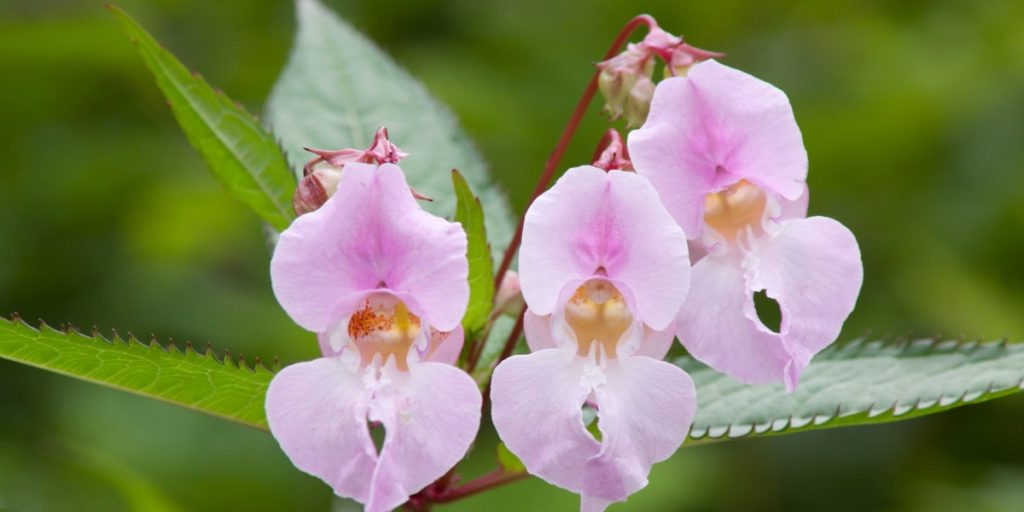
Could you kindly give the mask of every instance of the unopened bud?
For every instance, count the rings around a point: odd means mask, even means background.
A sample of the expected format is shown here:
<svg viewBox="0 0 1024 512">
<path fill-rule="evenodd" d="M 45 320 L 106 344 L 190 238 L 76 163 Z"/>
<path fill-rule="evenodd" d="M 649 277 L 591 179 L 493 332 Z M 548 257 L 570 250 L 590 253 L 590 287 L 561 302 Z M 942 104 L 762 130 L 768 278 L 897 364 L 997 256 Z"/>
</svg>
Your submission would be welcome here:
<svg viewBox="0 0 1024 512">
<path fill-rule="evenodd" d="M 685 43 L 681 43 L 673 49 L 669 58 L 666 62 L 665 72 L 666 76 L 680 76 L 685 77 L 692 65 L 713 58 L 721 58 L 726 55 L 723 53 L 705 50 L 691 46 Z"/>
<path fill-rule="evenodd" d="M 409 155 L 402 151 L 388 139 L 388 132 L 385 127 L 381 127 L 377 131 L 369 148 L 362 150 L 347 148 L 339 150 L 324 150 L 307 147 L 304 150 L 314 153 L 316 157 L 308 161 L 304 167 L 304 175 L 311 174 L 317 164 L 324 162 L 339 168 L 346 164 L 355 162 L 375 164 L 396 163 Z"/>
<path fill-rule="evenodd" d="M 592 159 L 592 165 L 607 171 L 617 170 L 628 171 L 633 171 L 634 169 L 629 156 L 627 147 L 618 131 L 613 128 L 609 128 L 605 133 L 600 141 Z"/>
<path fill-rule="evenodd" d="M 646 76 L 642 76 L 638 80 L 630 92 L 626 105 L 625 114 L 627 128 L 633 128 L 641 126 L 646 121 L 655 89 L 655 85 L 651 79 Z"/>
<path fill-rule="evenodd" d="M 387 128 L 382 126 L 375 134 L 373 141 L 370 146 L 365 152 L 365 156 L 363 161 L 370 163 L 375 162 L 379 164 L 388 163 L 396 163 L 409 155 L 402 151 L 389 140 Z"/>
<path fill-rule="evenodd" d="M 632 74 L 622 73 L 617 73 L 606 70 L 602 70 L 599 76 L 598 86 L 600 91 L 605 99 L 605 104 L 604 111 L 608 114 L 611 119 L 616 119 L 622 115 L 624 110 L 624 105 L 628 96 L 629 91 L 636 80 L 636 76 Z"/>
<path fill-rule="evenodd" d="M 606 102 L 604 109 L 611 119 L 616 119 L 622 116 L 628 100 L 630 92 L 640 77 L 645 76 L 650 76 L 653 70 L 653 61 L 650 57 L 651 52 L 642 45 L 630 44 L 627 50 L 612 58 L 597 64 L 600 71 L 598 79 L 598 87 Z"/>
<path fill-rule="evenodd" d="M 657 54 L 664 60 L 668 60 L 673 49 L 682 43 L 682 38 L 671 34 L 656 26 L 653 26 L 640 44 L 652 52 Z"/>
<path fill-rule="evenodd" d="M 331 167 L 317 167 L 311 173 L 303 177 L 298 184 L 293 199 L 293 209 L 298 216 L 319 209 L 336 191 L 342 170 Z"/>
<path fill-rule="evenodd" d="M 519 276 L 516 272 L 511 270 L 506 272 L 498 289 L 495 298 L 495 314 L 501 314 L 518 315 L 524 300 L 521 293 L 521 288 Z"/>
</svg>

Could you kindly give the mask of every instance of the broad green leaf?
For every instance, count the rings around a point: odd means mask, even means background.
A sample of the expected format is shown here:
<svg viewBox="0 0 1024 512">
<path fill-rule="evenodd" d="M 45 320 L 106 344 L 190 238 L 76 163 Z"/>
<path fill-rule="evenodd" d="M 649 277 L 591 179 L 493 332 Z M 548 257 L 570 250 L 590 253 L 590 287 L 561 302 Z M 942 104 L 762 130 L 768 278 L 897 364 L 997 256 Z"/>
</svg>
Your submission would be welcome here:
<svg viewBox="0 0 1024 512">
<path fill-rule="evenodd" d="M 462 321 L 462 325 L 468 336 L 483 326 L 487 321 L 492 309 L 494 297 L 493 265 L 484 222 L 484 213 L 479 200 L 474 196 L 465 180 L 458 171 L 452 171 L 452 184 L 456 198 L 455 220 L 461 224 L 467 235 L 467 256 L 469 267 L 469 276 L 470 296 L 468 306 Z"/>
<path fill-rule="evenodd" d="M 489 179 L 483 160 L 447 109 L 431 96 L 424 87 L 370 41 L 316 0 L 297 0 L 298 34 L 288 63 L 273 89 L 266 109 L 269 125 L 281 140 L 290 161 L 295 165 L 310 159 L 303 147 L 334 149 L 368 147 L 376 129 L 387 126 L 392 141 L 410 156 L 400 162 L 411 186 L 436 201 L 423 205 L 434 214 L 447 215 L 455 208 L 455 199 L 448 182 L 448 170 L 458 169 L 478 194 L 485 210 L 487 231 L 496 252 L 500 254 L 511 237 L 514 225 L 504 196 Z"/>
<path fill-rule="evenodd" d="M 168 102 L 172 111 L 193 147 L 198 151 L 214 175 L 236 196 L 244 202 L 273 227 L 279 230 L 284 229 L 293 217 L 291 201 L 296 182 L 279 147 L 270 133 L 262 128 L 256 118 L 221 92 L 214 89 L 197 74 L 192 73 L 125 12 L 116 7 L 109 6 L 135 45 Z"/>
<path fill-rule="evenodd" d="M 0 318 L 0 358 L 6 359 L 148 397 L 155 398 L 262 429 L 267 429 L 263 406 L 266 389 L 274 373 L 258 364 L 253 368 L 216 359 L 211 352 L 199 353 L 188 347 L 184 351 L 152 345 L 148 346 L 133 338 L 126 339 L 115 336 L 110 342 L 97 335 L 88 336 L 72 330 L 65 333 L 45 326 L 37 329 L 20 322 Z"/>
<path fill-rule="evenodd" d="M 857 340 L 831 347 L 816 356 L 804 373 L 794 394 L 787 394 L 781 384 L 754 386 L 743 385 L 688 358 L 681 358 L 677 363 L 691 374 L 696 384 L 699 406 L 690 437 L 697 440 L 734 438 L 895 421 L 937 412 L 1018 392 L 1024 387 L 1024 344 L 964 342 L 925 339 L 898 344 L 875 341 Z"/>
</svg>

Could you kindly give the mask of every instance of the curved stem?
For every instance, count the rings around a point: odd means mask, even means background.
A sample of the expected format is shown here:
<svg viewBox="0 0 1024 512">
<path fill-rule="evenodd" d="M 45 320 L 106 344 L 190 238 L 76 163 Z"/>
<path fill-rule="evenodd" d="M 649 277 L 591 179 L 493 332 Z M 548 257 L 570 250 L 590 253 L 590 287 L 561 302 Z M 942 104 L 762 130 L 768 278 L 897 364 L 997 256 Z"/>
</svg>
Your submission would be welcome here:
<svg viewBox="0 0 1024 512">
<path fill-rule="evenodd" d="M 472 495 L 481 492 L 526 478 L 528 474 L 524 472 L 509 473 L 501 469 L 499 469 L 475 479 L 463 485 L 458 486 L 451 489 L 447 492 L 434 498 L 432 501 L 436 503 L 446 503 L 458 500 Z"/>
<path fill-rule="evenodd" d="M 592 76 L 567 124 L 563 130 L 554 149 L 550 155 L 523 214 L 520 218 L 516 231 L 505 252 L 501 263 L 495 277 L 495 288 L 499 287 L 511 263 L 512 259 L 520 244 L 525 220 L 525 212 L 536 198 L 547 189 L 556 169 L 597 90 L 600 70 L 596 70 Z M 642 14 L 630 20 L 620 31 L 602 60 L 606 60 L 614 57 L 636 28 L 642 25 L 646 26 L 650 29 L 657 27 L 656 21 L 650 15 Z"/>
</svg>

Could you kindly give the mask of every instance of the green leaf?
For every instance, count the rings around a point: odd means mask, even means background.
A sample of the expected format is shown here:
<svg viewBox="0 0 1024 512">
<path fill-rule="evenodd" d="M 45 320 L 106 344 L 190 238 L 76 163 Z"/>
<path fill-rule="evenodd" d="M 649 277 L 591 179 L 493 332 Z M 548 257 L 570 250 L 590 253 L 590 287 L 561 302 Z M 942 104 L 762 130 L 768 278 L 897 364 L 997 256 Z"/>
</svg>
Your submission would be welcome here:
<svg viewBox="0 0 1024 512">
<path fill-rule="evenodd" d="M 484 213 L 479 200 L 473 196 L 468 184 L 458 171 L 452 170 L 452 184 L 456 198 L 455 220 L 461 224 L 467 235 L 467 256 L 469 267 L 469 278 L 470 296 L 468 306 L 462 321 L 462 325 L 468 336 L 479 329 L 487 322 L 492 310 L 495 290 L 491 255 L 484 223 Z"/>
<path fill-rule="evenodd" d="M 436 200 L 424 207 L 436 215 L 448 215 L 456 206 L 448 181 L 448 170 L 458 169 L 478 194 L 486 212 L 486 227 L 496 252 L 500 253 L 511 237 L 514 224 L 505 197 L 490 181 L 482 158 L 447 109 L 431 96 L 424 87 L 377 47 L 334 13 L 315 0 L 297 0 L 298 33 L 290 59 L 272 92 L 266 109 L 268 121 L 281 141 L 291 162 L 298 163 L 309 159 L 303 146 L 330 149 L 367 148 L 376 129 L 386 125 L 393 142 L 410 155 L 400 163 L 412 188 Z"/>
<path fill-rule="evenodd" d="M 250 368 L 243 363 L 237 365 L 216 359 L 210 350 L 200 354 L 188 346 L 183 353 L 175 347 L 165 348 L 154 343 L 148 346 L 130 336 L 126 339 L 116 336 L 110 341 L 96 335 L 85 335 L 73 330 L 62 332 L 46 326 L 36 329 L 19 321 L 0 318 L 0 357 L 28 365 L 148 397 L 158 399 L 262 429 L 267 429 L 263 406 L 265 394 L 273 373 L 260 365 Z"/>
<path fill-rule="evenodd" d="M 933 413 L 1018 392 L 1024 387 L 1024 344 L 966 342 L 925 339 L 896 344 L 861 339 L 831 347 L 817 355 L 805 371 L 796 392 L 787 395 L 781 384 L 754 386 L 743 385 L 686 357 L 676 362 L 695 379 L 699 406 L 689 437 L 698 440 L 736 438 L 895 421 Z"/>
<path fill-rule="evenodd" d="M 281 150 L 271 135 L 261 127 L 258 121 L 241 106 L 210 86 L 197 74 L 192 73 L 125 12 L 116 7 L 108 6 L 136 47 L 166 98 L 175 116 L 191 144 L 200 154 L 216 177 L 236 196 L 244 202 L 273 227 L 279 230 L 284 229 L 293 217 L 291 202 L 296 182 L 288 167 Z"/>
<path fill-rule="evenodd" d="M 496 454 L 497 462 L 504 471 L 510 473 L 522 473 L 526 472 L 525 466 L 518 457 L 507 448 L 503 442 L 498 442 L 496 449 Z"/>
</svg>

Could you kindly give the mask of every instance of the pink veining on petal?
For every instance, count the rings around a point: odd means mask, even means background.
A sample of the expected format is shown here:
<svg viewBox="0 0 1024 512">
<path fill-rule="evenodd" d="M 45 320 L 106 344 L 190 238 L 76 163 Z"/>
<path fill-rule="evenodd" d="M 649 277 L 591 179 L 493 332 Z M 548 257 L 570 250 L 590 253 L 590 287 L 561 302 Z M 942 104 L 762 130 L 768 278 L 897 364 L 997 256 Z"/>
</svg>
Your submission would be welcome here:
<svg viewBox="0 0 1024 512">
<path fill-rule="evenodd" d="M 438 330 L 451 330 L 457 326 L 468 302 L 466 236 L 460 225 L 429 214 L 416 203 L 400 169 L 392 164 L 377 166 L 353 162 L 342 172 L 337 192 L 322 208 L 298 218 L 281 235 L 271 263 L 271 275 L 275 296 L 296 323 L 313 332 L 324 332 L 354 310 L 363 292 L 382 288 L 410 296 L 423 310 L 415 312 Z"/>
<path fill-rule="evenodd" d="M 548 191 L 541 195 L 527 212 L 520 258 L 521 283 L 524 297 L 529 307 L 538 315 L 552 314 L 566 283 L 586 280 L 598 274 L 626 285 L 637 301 L 637 310 L 642 321 L 656 329 L 663 329 L 674 317 L 686 293 L 689 276 L 689 264 L 684 234 L 658 200 L 657 193 L 645 179 L 633 173 L 603 171 L 594 167 L 586 166 L 571 169 Z"/>
<path fill-rule="evenodd" d="M 664 80 L 656 88 L 647 123 L 630 134 L 628 145 L 636 172 L 650 179 L 661 195 L 665 205 L 691 238 L 700 237 L 704 195 L 722 190 L 744 178 L 769 192 L 791 200 L 797 199 L 803 191 L 807 170 L 807 155 L 788 99 L 782 91 L 754 77 L 711 60 L 692 65 L 686 76 Z"/>
</svg>

